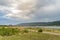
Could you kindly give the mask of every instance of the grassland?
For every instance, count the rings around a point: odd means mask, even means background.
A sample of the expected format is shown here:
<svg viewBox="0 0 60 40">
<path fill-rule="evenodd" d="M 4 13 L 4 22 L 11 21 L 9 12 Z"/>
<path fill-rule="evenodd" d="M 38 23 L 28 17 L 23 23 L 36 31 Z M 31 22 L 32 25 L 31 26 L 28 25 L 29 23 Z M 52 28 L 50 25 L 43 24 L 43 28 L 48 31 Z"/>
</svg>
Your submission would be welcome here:
<svg viewBox="0 0 60 40">
<path fill-rule="evenodd" d="M 53 32 L 57 31 L 60 32 L 60 30 L 56 29 L 52 29 L 40 28 L 28 28 L 22 27 L 18 27 L 16 28 L 20 29 L 20 33 L 15 35 L 9 36 L 0 36 L 0 40 L 60 40 L 60 36 L 58 35 L 49 34 L 43 33 L 45 31 L 48 32 Z M 39 31 L 37 30 L 42 29 L 44 31 L 43 32 L 37 32 Z M 28 30 L 28 32 L 26 33 L 23 32 L 23 30 Z M 15 28 L 17 27 L 13 27 L 11 28 Z M 6 26 L 5 28 L 7 28 Z"/>
<path fill-rule="evenodd" d="M 0 36 L 0 40 L 60 40 L 60 36 L 47 34 L 39 33 L 37 33 L 33 32 L 35 33 L 30 33 L 18 35 L 8 36 L 3 36 L 5 37 Z"/>
</svg>

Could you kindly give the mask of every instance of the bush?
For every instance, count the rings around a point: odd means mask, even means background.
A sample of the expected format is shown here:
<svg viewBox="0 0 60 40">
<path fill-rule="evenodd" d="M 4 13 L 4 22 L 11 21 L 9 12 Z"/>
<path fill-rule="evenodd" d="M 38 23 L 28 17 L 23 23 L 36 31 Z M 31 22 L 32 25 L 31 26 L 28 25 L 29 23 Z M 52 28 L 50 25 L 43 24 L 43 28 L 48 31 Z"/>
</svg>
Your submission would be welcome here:
<svg viewBox="0 0 60 40">
<path fill-rule="evenodd" d="M 43 30 L 41 29 L 39 29 L 38 32 L 43 32 Z"/>
<path fill-rule="evenodd" d="M 27 30 L 23 30 L 24 33 L 28 33 L 30 31 Z"/>
<path fill-rule="evenodd" d="M 3 36 L 9 36 L 17 34 L 20 32 L 18 29 L 12 28 L 6 28 L 2 27 L 4 28 L 0 28 L 0 35 Z"/>
</svg>

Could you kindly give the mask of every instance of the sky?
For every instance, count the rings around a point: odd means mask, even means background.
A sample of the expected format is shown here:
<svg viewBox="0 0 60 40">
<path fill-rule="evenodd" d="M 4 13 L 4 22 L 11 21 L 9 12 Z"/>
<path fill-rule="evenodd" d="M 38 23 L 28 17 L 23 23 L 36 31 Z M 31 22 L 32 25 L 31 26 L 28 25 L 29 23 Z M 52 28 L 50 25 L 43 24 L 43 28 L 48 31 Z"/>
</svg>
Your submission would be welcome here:
<svg viewBox="0 0 60 40">
<path fill-rule="evenodd" d="M 60 0 L 0 0 L 0 25 L 2 25 L 9 24 L 7 25 L 12 24 L 24 23 L 29 22 L 47 22 L 56 21 L 60 20 Z"/>
</svg>

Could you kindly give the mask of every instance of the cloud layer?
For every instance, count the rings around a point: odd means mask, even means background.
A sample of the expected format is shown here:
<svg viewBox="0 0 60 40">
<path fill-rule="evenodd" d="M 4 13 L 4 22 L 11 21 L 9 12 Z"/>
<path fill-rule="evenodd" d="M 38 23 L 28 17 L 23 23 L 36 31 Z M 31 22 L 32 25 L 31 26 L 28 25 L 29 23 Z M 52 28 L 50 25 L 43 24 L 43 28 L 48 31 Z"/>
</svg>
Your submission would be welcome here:
<svg viewBox="0 0 60 40">
<path fill-rule="evenodd" d="M 25 21 L 23 22 L 36 21 L 45 21 L 43 22 L 53 21 L 60 20 L 60 0 L 0 0 L 0 10 L 3 14 L 2 18 L 3 17 L 11 20 L 23 21 L 21 22 Z"/>
<path fill-rule="evenodd" d="M 6 13 L 5 17 L 8 17 L 8 18 L 29 19 L 32 18 L 34 15 L 31 12 L 34 12 L 36 10 L 36 5 L 37 3 L 36 2 L 37 2 L 36 0 L 28 0 L 28 1 L 27 0 L 6 0 L 5 1 L 3 0 L 3 3 L 1 3 L 1 7 L 0 7 L 2 11 L 5 11 Z M 3 5 L 2 5 L 3 4 Z M 9 4 L 9 5 L 8 5 Z M 2 7 L 2 8 L 1 8 Z"/>
</svg>

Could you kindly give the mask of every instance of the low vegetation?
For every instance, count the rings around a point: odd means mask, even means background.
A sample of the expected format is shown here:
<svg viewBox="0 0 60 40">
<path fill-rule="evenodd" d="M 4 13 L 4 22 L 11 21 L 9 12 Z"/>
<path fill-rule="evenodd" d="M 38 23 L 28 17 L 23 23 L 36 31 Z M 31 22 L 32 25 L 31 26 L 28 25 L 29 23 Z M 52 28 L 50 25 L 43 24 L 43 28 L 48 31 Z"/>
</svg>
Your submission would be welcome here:
<svg viewBox="0 0 60 40">
<path fill-rule="evenodd" d="M 29 33 L 18 35 L 9 36 L 7 37 L 8 36 L 4 37 L 6 36 L 2 37 L 0 35 L 0 40 L 60 40 L 60 36 L 47 34 L 34 32 L 30 32 L 32 33 Z"/>
<path fill-rule="evenodd" d="M 0 28 L 0 35 L 3 36 L 9 36 L 17 34 L 20 32 L 19 29 L 15 28 L 7 28 L 4 27 Z"/>
<path fill-rule="evenodd" d="M 39 29 L 38 32 L 43 32 L 43 30 L 41 29 Z"/>
<path fill-rule="evenodd" d="M 58 35 L 46 34 L 42 32 L 46 31 L 49 32 L 53 31 L 53 32 L 57 30 L 54 29 L 49 30 L 51 29 L 47 30 L 49 29 L 40 28 L 22 28 L 21 30 L 21 27 L 17 28 L 15 28 L 9 27 L 11 28 L 7 27 L 1 27 L 0 30 L 0 40 L 60 40 L 60 36 Z M 30 31 L 29 32 L 29 30 L 30 30 Z M 60 30 L 59 29 L 59 31 L 60 31 Z M 36 33 L 36 31 L 37 31 L 37 32 Z M 18 35 L 17 36 L 17 34 L 18 34 Z"/>
<path fill-rule="evenodd" d="M 23 30 L 23 33 L 28 33 L 30 31 L 26 30 Z"/>
</svg>

